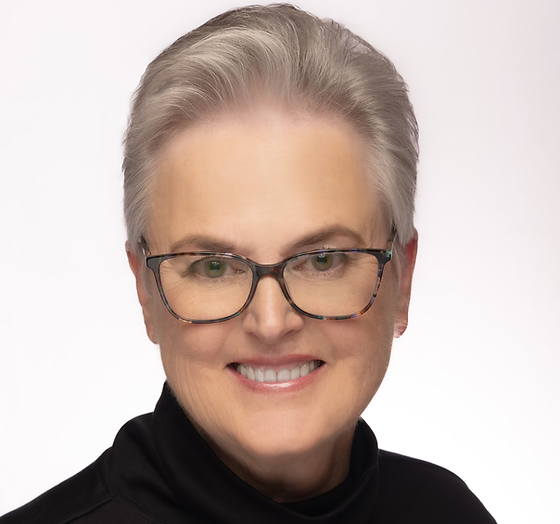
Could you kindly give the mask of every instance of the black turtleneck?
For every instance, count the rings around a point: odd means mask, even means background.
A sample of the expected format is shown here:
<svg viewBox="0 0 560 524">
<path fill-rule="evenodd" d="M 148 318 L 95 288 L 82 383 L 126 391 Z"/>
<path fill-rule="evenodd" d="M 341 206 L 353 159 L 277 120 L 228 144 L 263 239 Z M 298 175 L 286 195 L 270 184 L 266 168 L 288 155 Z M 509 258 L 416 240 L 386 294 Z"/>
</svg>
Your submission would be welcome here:
<svg viewBox="0 0 560 524">
<path fill-rule="evenodd" d="M 120 430 L 113 445 L 92 465 L 23 507 L 0 518 L 0 524 L 130 524 L 271 524 L 290 523 L 345 524 L 364 523 L 495 524 L 494 520 L 461 480 L 451 472 L 429 463 L 378 450 L 376 438 L 362 419 L 357 424 L 353 442 L 349 475 L 341 484 L 328 492 L 308 500 L 292 503 L 276 503 L 247 484 L 226 467 L 192 425 L 166 385 L 154 412 L 131 420 Z"/>
</svg>

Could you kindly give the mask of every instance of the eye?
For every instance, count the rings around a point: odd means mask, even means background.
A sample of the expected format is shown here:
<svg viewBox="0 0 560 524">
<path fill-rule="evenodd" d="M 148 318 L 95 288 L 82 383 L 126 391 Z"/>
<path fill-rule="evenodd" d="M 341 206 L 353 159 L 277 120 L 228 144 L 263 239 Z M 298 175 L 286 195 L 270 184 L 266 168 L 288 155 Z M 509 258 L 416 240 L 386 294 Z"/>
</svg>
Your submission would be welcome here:
<svg viewBox="0 0 560 524">
<path fill-rule="evenodd" d="M 205 275 L 211 278 L 218 278 L 224 275 L 226 269 L 226 265 L 227 265 L 225 261 L 215 260 L 206 260 L 203 265 L 203 270 Z"/>
<path fill-rule="evenodd" d="M 334 258 L 333 254 L 322 253 L 311 258 L 311 263 L 313 267 L 319 271 L 326 271 L 332 268 L 334 262 Z"/>
<path fill-rule="evenodd" d="M 340 276 L 348 263 L 347 257 L 344 253 L 336 252 L 324 252 L 318 253 L 303 254 L 295 258 L 289 267 L 290 271 L 297 271 L 301 276 L 305 275 L 309 277 L 313 275 L 317 276 L 330 277 Z"/>
</svg>

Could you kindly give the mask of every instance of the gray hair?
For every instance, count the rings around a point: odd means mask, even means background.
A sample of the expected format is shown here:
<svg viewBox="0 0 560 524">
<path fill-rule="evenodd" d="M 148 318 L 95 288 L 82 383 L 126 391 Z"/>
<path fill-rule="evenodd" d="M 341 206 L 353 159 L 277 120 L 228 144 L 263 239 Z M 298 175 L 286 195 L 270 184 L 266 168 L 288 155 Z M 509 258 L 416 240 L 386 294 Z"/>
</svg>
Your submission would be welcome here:
<svg viewBox="0 0 560 524">
<path fill-rule="evenodd" d="M 228 11 L 181 37 L 150 63 L 135 93 L 124 143 L 124 211 L 129 244 L 134 250 L 145 231 L 150 212 L 151 197 L 158 152 L 178 132 L 233 108 L 250 109 L 263 95 L 287 110 L 340 117 L 349 123 L 366 140 L 371 176 L 397 234 L 397 247 L 406 244 L 414 234 L 413 218 L 418 152 L 418 128 L 405 83 L 387 58 L 362 39 L 332 20 L 322 20 L 287 3 L 267 6 L 252 6 Z"/>
</svg>

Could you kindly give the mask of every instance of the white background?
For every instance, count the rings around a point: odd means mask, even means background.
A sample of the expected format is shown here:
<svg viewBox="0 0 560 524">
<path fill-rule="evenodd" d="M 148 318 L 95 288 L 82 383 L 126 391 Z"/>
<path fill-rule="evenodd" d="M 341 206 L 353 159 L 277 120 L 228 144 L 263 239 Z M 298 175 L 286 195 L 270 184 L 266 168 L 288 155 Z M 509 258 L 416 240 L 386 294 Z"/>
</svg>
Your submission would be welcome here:
<svg viewBox="0 0 560 524">
<path fill-rule="evenodd" d="M 301 7 L 342 22 L 390 56 L 409 84 L 421 131 L 421 157 L 417 213 L 420 247 L 409 331 L 395 345 L 392 365 L 382 389 L 365 414 L 383 448 L 427 459 L 459 473 L 500 523 L 560 523 L 558 468 L 560 464 L 559 376 L 560 280 L 560 3 L 555 0 L 301 0 Z M 146 338 L 124 252 L 124 229 L 121 214 L 121 146 L 131 95 L 147 63 L 177 37 L 234 4 L 226 1 L 118 0 L 77 1 L 64 0 L 0 0 L 0 344 L 0 514 L 18 506 L 89 464 L 107 447 L 122 424 L 135 415 L 152 410 L 163 382 L 157 350 Z"/>
</svg>

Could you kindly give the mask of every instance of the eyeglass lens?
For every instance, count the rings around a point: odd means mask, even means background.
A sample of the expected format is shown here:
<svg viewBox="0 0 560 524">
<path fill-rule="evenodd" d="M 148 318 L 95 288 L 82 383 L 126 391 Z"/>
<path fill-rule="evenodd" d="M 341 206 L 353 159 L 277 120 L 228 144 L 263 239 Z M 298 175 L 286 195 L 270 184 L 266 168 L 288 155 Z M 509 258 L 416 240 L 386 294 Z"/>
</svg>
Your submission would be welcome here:
<svg viewBox="0 0 560 524">
<path fill-rule="evenodd" d="M 287 262 L 283 272 L 285 286 L 294 304 L 310 315 L 330 317 L 352 315 L 364 309 L 369 303 L 377 288 L 379 263 L 376 257 L 368 253 L 352 252 L 329 252 L 297 255 Z M 161 261 L 160 270 L 161 285 L 168 304 L 176 315 L 185 319 L 207 321 L 224 318 L 235 314 L 244 307 L 251 292 L 253 280 L 253 271 L 250 264 L 241 259 L 226 255 L 201 256 L 197 255 L 181 255 Z"/>
</svg>

